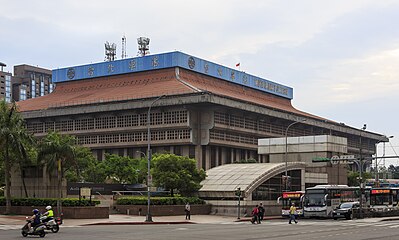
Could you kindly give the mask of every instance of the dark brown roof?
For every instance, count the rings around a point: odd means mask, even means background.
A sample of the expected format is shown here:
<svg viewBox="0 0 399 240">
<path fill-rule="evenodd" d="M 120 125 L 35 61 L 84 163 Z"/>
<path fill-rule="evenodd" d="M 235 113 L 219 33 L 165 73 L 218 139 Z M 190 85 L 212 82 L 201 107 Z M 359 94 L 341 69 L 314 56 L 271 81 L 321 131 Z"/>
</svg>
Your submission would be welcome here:
<svg viewBox="0 0 399 240">
<path fill-rule="evenodd" d="M 298 110 L 293 107 L 290 100 L 271 94 L 266 93 L 250 88 L 183 69 L 179 69 L 180 77 L 176 77 L 175 68 L 167 69 L 121 75 L 91 79 L 58 83 L 53 93 L 45 96 L 18 102 L 21 112 L 47 109 L 52 107 L 103 102 L 127 99 L 139 99 L 163 95 L 175 95 L 193 93 L 201 91 L 206 91 L 216 95 L 226 96 L 227 97 L 261 105 L 271 108 L 320 119 L 321 118 Z"/>
</svg>

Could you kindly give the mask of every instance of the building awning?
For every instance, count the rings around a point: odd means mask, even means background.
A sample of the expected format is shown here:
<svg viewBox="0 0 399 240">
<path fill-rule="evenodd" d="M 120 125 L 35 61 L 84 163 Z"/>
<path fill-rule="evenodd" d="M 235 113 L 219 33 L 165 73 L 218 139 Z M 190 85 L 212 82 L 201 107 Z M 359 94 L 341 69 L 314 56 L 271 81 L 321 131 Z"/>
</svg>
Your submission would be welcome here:
<svg viewBox="0 0 399 240">
<path fill-rule="evenodd" d="M 199 191 L 199 196 L 205 198 L 215 198 L 224 199 L 222 198 L 230 199 L 235 197 L 235 192 L 239 187 L 242 192 L 242 197 L 249 197 L 256 188 L 269 179 L 279 174 L 283 174 L 286 170 L 285 163 L 253 163 L 251 164 L 231 164 L 223 165 L 207 170 L 207 176 L 205 180 L 201 182 L 202 187 Z M 296 170 L 304 170 L 306 165 L 305 163 L 297 162 L 289 162 L 287 165 L 287 171 Z"/>
</svg>

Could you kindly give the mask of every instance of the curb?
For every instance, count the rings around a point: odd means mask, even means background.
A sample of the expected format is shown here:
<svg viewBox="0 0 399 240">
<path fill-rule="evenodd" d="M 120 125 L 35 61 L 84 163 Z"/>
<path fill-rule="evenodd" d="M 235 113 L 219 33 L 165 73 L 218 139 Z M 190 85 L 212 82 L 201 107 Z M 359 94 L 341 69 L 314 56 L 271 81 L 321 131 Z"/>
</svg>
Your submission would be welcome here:
<svg viewBox="0 0 399 240">
<path fill-rule="evenodd" d="M 172 222 L 102 222 L 96 223 L 82 224 L 78 226 L 87 226 L 104 225 L 141 225 L 164 224 L 169 224 L 167 225 L 174 224 L 197 224 L 194 222 L 190 222 L 182 221 L 176 222 L 170 221 Z"/>
<path fill-rule="evenodd" d="M 392 221 L 399 220 L 399 217 L 395 217 L 391 218 L 383 219 L 380 220 L 381 222 L 386 221 Z"/>
<path fill-rule="evenodd" d="M 262 222 L 263 221 L 276 220 L 281 220 L 285 219 L 285 218 L 278 216 L 274 217 L 269 217 L 263 218 Z M 252 218 L 243 218 L 239 219 L 237 219 L 233 222 L 242 222 L 251 221 Z"/>
</svg>

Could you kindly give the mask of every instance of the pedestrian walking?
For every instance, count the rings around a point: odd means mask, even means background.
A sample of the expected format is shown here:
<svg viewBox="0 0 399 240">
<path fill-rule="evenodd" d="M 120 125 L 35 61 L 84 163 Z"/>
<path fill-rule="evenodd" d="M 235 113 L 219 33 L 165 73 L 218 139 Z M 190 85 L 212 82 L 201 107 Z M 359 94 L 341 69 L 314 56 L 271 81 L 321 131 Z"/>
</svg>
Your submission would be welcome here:
<svg viewBox="0 0 399 240">
<path fill-rule="evenodd" d="M 185 218 L 186 220 L 190 220 L 191 216 L 191 208 L 189 203 L 187 201 L 187 204 L 185 206 L 185 211 L 186 215 Z"/>
<path fill-rule="evenodd" d="M 289 216 L 290 216 L 289 220 L 289 224 L 293 224 L 291 223 L 292 221 L 292 219 L 295 223 L 296 224 L 298 223 L 295 216 L 296 210 L 295 203 L 292 203 L 292 204 L 289 211 Z"/>
<path fill-rule="evenodd" d="M 252 216 L 251 223 L 254 224 L 258 222 L 258 216 L 259 212 L 258 205 L 257 205 L 253 208 L 252 212 Z"/>
<path fill-rule="evenodd" d="M 265 209 L 262 202 L 261 201 L 258 207 L 258 224 L 260 224 L 264 217 Z"/>
</svg>

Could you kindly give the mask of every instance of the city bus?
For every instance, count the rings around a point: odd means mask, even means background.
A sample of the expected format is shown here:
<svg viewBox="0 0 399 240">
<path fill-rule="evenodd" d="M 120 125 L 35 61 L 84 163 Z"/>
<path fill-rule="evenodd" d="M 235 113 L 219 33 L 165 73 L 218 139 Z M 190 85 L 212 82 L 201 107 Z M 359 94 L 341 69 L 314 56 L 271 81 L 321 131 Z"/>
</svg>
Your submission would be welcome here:
<svg viewBox="0 0 399 240">
<path fill-rule="evenodd" d="M 344 202 L 348 202 L 359 201 L 360 192 L 358 187 L 350 187 L 346 185 L 318 185 L 306 189 L 305 194 L 303 198 L 303 207 L 304 217 L 318 217 L 327 218 L 332 217 L 333 210 L 337 208 L 340 204 Z"/>
<path fill-rule="evenodd" d="M 375 211 L 386 211 L 391 210 L 398 207 L 399 201 L 399 188 L 397 187 L 389 187 L 387 188 L 372 188 L 370 194 L 370 208 Z"/>
<path fill-rule="evenodd" d="M 296 215 L 299 216 L 303 216 L 303 209 L 302 202 L 305 191 L 294 191 L 292 192 L 283 192 L 282 196 L 277 199 L 277 203 L 282 205 L 281 215 L 284 217 L 289 217 L 289 212 L 290 206 L 294 203 L 296 207 Z"/>
</svg>

